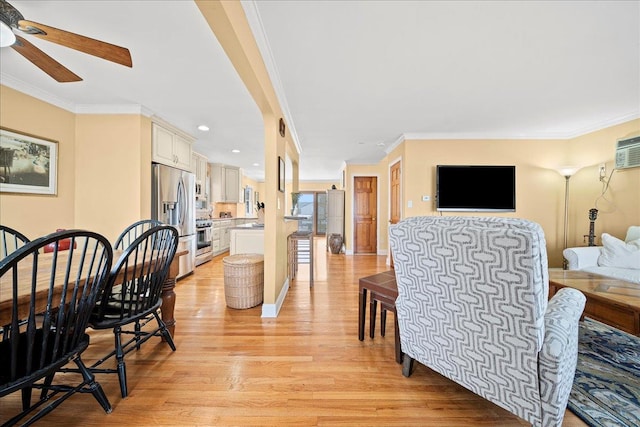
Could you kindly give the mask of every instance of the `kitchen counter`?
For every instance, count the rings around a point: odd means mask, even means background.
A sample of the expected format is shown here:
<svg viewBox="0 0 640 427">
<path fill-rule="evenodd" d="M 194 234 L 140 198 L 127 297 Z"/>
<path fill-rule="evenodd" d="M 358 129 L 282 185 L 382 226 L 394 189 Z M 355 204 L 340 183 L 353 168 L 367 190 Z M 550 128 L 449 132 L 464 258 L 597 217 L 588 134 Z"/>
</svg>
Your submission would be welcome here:
<svg viewBox="0 0 640 427">
<path fill-rule="evenodd" d="M 264 228 L 264 224 L 258 224 L 254 222 L 255 223 L 251 223 L 239 224 L 234 226 L 230 229 L 245 229 L 243 230 L 250 229 L 256 229 L 263 230 Z"/>
<path fill-rule="evenodd" d="M 244 221 L 257 221 L 257 217 L 216 217 L 211 219 L 211 220 L 215 222 L 220 221 L 233 221 L 237 220 Z"/>
<path fill-rule="evenodd" d="M 302 220 L 307 220 L 311 218 L 311 215 L 299 215 L 293 216 L 289 215 L 285 215 L 284 218 L 286 220 L 297 220 L 295 221 Z"/>
</svg>

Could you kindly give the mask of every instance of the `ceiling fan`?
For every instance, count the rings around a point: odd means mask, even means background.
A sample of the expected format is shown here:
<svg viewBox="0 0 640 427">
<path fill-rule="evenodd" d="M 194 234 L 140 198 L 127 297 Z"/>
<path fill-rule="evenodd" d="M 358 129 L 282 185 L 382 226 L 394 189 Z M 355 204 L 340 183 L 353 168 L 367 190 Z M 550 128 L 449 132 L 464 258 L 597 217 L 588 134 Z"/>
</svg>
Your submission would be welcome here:
<svg viewBox="0 0 640 427">
<path fill-rule="evenodd" d="M 108 43 L 45 25 L 24 19 L 22 14 L 5 0 L 0 0 L 0 47 L 11 46 L 14 50 L 59 82 L 73 82 L 83 80 L 81 78 L 22 37 L 14 32 L 15 30 L 88 54 L 126 66 L 132 67 L 131 55 L 128 49 Z"/>
</svg>

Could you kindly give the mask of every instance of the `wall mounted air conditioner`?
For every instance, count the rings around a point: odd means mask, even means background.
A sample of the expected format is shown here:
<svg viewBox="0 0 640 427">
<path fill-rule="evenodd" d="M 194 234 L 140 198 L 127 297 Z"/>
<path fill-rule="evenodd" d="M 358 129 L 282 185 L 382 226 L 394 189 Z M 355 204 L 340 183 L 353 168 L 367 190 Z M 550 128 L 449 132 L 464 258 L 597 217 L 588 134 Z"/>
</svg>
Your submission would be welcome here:
<svg viewBox="0 0 640 427">
<path fill-rule="evenodd" d="M 622 138 L 617 141 L 615 160 L 615 169 L 623 169 L 636 167 L 640 167 L 640 134 L 635 136 Z"/>
</svg>

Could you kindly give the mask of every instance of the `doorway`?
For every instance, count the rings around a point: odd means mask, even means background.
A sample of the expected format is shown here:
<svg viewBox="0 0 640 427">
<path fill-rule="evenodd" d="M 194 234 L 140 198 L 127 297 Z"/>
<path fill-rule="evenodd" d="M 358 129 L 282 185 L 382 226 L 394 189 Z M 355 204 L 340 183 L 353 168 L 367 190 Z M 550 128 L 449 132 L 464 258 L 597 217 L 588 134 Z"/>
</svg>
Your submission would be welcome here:
<svg viewBox="0 0 640 427">
<path fill-rule="evenodd" d="M 354 254 L 377 254 L 377 177 L 370 177 L 354 177 L 354 215 Z"/>
<path fill-rule="evenodd" d="M 400 221 L 401 217 L 401 161 L 399 160 L 390 167 L 390 217 L 389 221 L 390 225 L 396 224 Z M 393 257 L 389 247 L 389 262 L 392 269 L 393 267 Z"/>
<path fill-rule="evenodd" d="M 326 192 L 312 191 L 302 191 L 298 204 L 299 214 L 309 216 L 309 219 L 302 220 L 298 221 L 298 230 L 306 232 L 312 231 L 314 235 L 319 235 L 321 236 L 326 234 L 326 204 L 327 196 Z"/>
</svg>

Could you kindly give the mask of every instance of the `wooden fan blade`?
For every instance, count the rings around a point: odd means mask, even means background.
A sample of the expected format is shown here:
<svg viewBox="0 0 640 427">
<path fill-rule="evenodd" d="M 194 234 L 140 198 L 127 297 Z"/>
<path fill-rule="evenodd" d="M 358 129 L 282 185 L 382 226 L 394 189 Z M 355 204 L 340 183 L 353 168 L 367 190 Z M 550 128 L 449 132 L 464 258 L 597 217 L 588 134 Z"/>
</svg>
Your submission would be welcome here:
<svg viewBox="0 0 640 427">
<path fill-rule="evenodd" d="M 21 55 L 38 67 L 43 71 L 59 82 L 69 82 L 82 81 L 82 79 L 58 62 L 52 58 L 35 46 L 20 36 L 16 35 L 17 42 L 10 46 Z"/>
<path fill-rule="evenodd" d="M 132 67 L 132 61 L 130 53 L 128 49 L 108 43 L 38 23 L 26 20 L 18 21 L 19 29 L 42 39 L 110 61 L 130 67 Z"/>
</svg>

